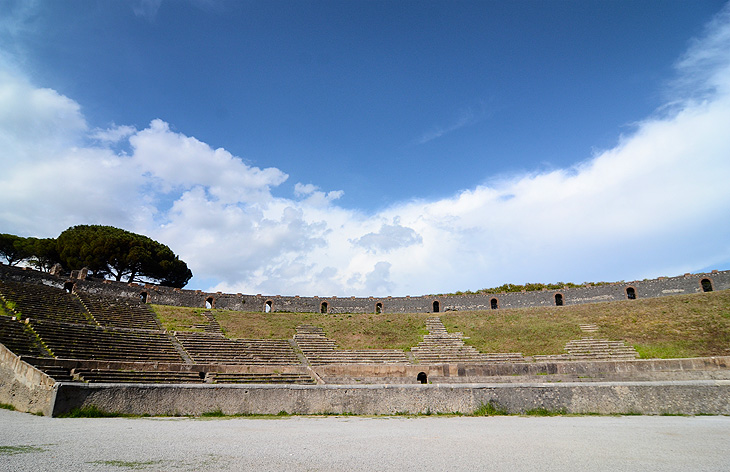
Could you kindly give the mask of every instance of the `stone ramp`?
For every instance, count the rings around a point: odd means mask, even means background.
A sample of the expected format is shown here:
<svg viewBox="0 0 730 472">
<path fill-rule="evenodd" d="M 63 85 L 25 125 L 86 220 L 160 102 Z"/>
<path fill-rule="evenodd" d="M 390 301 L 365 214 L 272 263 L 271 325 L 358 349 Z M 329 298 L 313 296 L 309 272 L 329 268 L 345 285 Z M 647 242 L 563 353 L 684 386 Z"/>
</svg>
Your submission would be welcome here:
<svg viewBox="0 0 730 472">
<path fill-rule="evenodd" d="M 293 339 L 309 363 L 313 366 L 333 364 L 379 364 L 408 363 L 408 358 L 404 352 L 396 349 L 341 350 L 336 348 L 336 342 L 326 337 L 322 328 L 310 325 L 299 325 Z"/>
<path fill-rule="evenodd" d="M 463 334 L 459 332 L 449 334 L 438 316 L 426 319 L 426 326 L 429 332 L 419 344 L 410 350 L 414 357 L 420 364 L 443 363 L 484 363 L 507 362 L 521 362 L 525 360 L 521 353 L 482 353 L 473 347 L 465 344 Z"/>
</svg>

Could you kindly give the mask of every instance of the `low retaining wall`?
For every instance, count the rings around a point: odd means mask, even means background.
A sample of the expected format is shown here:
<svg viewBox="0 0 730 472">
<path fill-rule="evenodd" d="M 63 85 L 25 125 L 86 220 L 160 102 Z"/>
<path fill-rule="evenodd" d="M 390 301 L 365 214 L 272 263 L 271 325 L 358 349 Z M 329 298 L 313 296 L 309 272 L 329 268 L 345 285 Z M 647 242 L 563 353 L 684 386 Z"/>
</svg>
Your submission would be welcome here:
<svg viewBox="0 0 730 472">
<path fill-rule="evenodd" d="M 0 344 L 0 402 L 11 405 L 20 411 L 57 416 L 76 408 L 95 406 L 105 411 L 132 414 L 168 415 L 197 415 L 218 410 L 228 414 L 276 414 L 282 411 L 293 414 L 335 413 L 372 414 L 473 412 L 482 405 L 491 404 L 510 413 L 519 413 L 538 408 L 569 413 L 638 414 L 715 414 L 730 415 L 730 380 L 696 380 L 648 381 L 594 381 L 547 383 L 519 383 L 519 377 L 540 374 L 618 374 L 632 379 L 632 373 L 727 373 L 728 357 L 692 359 L 546 363 L 502 365 L 374 366 L 331 366 L 315 369 L 322 377 L 346 375 L 355 383 L 358 376 L 387 378 L 394 382 L 401 376 L 400 382 L 414 381 L 417 371 L 425 370 L 432 381 L 461 382 L 483 378 L 486 383 L 471 383 L 330 385 L 132 384 L 92 384 L 56 381 L 27 363 Z M 489 383 L 489 376 L 515 376 L 512 383 Z M 60 364 L 71 361 L 56 360 Z"/>
<path fill-rule="evenodd" d="M 390 415 L 398 413 L 472 413 L 482 405 L 491 404 L 510 413 L 519 413 L 538 408 L 569 413 L 634 414 L 703 414 L 730 415 L 730 380 L 711 381 L 566 383 L 556 384 L 470 384 L 448 385 L 366 385 L 344 386 L 327 385 L 307 386 L 249 385 L 154 385 L 132 384 L 87 384 L 59 383 L 53 411 L 54 416 L 65 413 L 76 407 L 96 407 L 106 411 L 133 414 L 168 415 L 196 415 L 219 410 L 226 414 L 276 414 L 282 411 L 293 414 L 317 414 L 321 413 Z"/>
<path fill-rule="evenodd" d="M 5 346 L 0 343 L 0 402 L 9 405 L 22 412 L 51 414 L 54 401 L 55 392 L 54 387 L 55 381 L 39 370 L 23 361 Z"/>
<path fill-rule="evenodd" d="M 587 381 L 645 381 L 711 379 L 730 379 L 730 356 L 672 359 L 601 360 L 524 362 L 480 364 L 365 364 L 353 365 L 343 364 L 319 366 L 313 368 L 325 384 L 390 384 L 419 383 L 418 376 L 423 372 L 431 383 L 493 383 L 506 381 L 516 383 L 525 382 L 527 377 L 544 376 L 539 383 L 583 378 Z"/>
</svg>

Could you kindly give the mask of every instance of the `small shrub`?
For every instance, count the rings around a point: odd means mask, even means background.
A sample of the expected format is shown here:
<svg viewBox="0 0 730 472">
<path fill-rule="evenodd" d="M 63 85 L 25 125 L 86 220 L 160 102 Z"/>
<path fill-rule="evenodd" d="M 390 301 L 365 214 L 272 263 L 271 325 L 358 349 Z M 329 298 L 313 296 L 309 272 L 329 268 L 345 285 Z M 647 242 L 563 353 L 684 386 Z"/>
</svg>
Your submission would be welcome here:
<svg viewBox="0 0 730 472">
<path fill-rule="evenodd" d="M 500 407 L 493 401 L 490 401 L 486 404 L 482 403 L 472 414 L 472 416 L 496 416 L 509 415 L 508 411 Z"/>
</svg>

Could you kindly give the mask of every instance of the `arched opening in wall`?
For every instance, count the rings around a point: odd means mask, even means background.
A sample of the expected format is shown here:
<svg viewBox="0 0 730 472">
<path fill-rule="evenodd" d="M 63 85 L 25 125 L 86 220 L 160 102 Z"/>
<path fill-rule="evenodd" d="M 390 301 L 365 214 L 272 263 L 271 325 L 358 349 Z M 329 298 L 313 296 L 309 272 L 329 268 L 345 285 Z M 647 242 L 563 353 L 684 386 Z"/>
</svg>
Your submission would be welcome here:
<svg viewBox="0 0 730 472">
<path fill-rule="evenodd" d="M 75 284 L 72 282 L 66 282 L 64 285 L 64 289 L 67 293 L 71 294 L 73 292 L 74 286 Z"/>
<path fill-rule="evenodd" d="M 273 303 L 271 300 L 267 300 L 265 303 L 264 310 L 265 313 L 269 313 L 272 311 Z"/>
<path fill-rule="evenodd" d="M 212 297 L 208 297 L 205 301 L 205 308 L 208 309 L 212 309 L 214 306 L 214 298 Z"/>
<path fill-rule="evenodd" d="M 498 302 L 497 298 L 492 298 L 490 301 L 491 310 L 492 309 L 499 309 Z"/>
<path fill-rule="evenodd" d="M 378 314 L 382 313 L 383 308 L 383 304 L 380 302 L 378 302 L 375 307 L 375 312 Z"/>
<path fill-rule="evenodd" d="M 632 287 L 627 287 L 626 290 L 626 295 L 627 299 L 631 300 L 635 300 L 636 298 L 636 292 L 634 288 Z"/>
<path fill-rule="evenodd" d="M 704 292 L 709 292 L 713 291 L 712 281 L 709 279 L 705 278 L 701 280 L 701 285 L 703 293 Z"/>
<path fill-rule="evenodd" d="M 419 372 L 417 376 L 417 381 L 422 384 L 427 384 L 427 374 L 424 372 Z"/>
<path fill-rule="evenodd" d="M 563 306 L 564 302 L 563 295 L 559 293 L 556 293 L 554 299 L 555 297 L 555 305 L 558 306 Z"/>
<path fill-rule="evenodd" d="M 320 308 L 320 313 L 324 314 L 328 313 L 328 303 L 326 302 L 322 302 Z"/>
<path fill-rule="evenodd" d="M 140 300 L 141 302 L 146 304 L 147 302 L 148 297 L 148 293 L 146 292 L 141 292 L 140 295 Z"/>
<path fill-rule="evenodd" d="M 440 312 L 440 305 L 439 301 L 434 301 L 433 304 L 432 311 L 433 313 L 437 313 Z"/>
</svg>

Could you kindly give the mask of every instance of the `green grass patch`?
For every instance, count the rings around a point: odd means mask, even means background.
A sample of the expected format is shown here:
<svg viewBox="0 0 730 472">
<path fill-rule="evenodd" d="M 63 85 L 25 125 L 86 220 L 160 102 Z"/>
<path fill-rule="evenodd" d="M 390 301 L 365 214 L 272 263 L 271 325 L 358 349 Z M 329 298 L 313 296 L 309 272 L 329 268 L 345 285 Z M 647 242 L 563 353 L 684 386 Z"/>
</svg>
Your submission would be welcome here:
<svg viewBox="0 0 730 472">
<path fill-rule="evenodd" d="M 223 417 L 227 416 L 227 415 L 223 413 L 221 409 L 217 409 L 209 412 L 205 412 L 201 414 L 201 417 Z"/>
<path fill-rule="evenodd" d="M 139 415 L 128 415 L 117 412 L 108 412 L 101 409 L 94 405 L 89 405 L 91 406 L 79 408 L 77 407 L 64 414 L 58 416 L 62 418 L 96 418 L 119 417 L 133 417 Z"/>
<path fill-rule="evenodd" d="M 586 337 L 625 341 L 636 348 L 642 358 L 673 358 L 730 355 L 730 317 L 724 316 L 730 309 L 730 290 L 715 292 L 557 307 L 535 307 L 519 309 L 502 309 L 494 311 L 448 312 L 440 317 L 449 331 L 461 331 L 470 338 L 464 341 L 483 352 L 519 352 L 528 355 L 563 353 L 564 344 L 571 340 Z M 598 333 L 584 333 L 579 330 L 578 324 L 594 324 L 600 327 Z"/>
<path fill-rule="evenodd" d="M 134 470 L 139 470 L 148 468 L 152 466 L 158 465 L 163 462 L 159 460 L 155 461 L 134 461 L 112 460 L 106 460 L 102 461 L 98 461 L 90 462 L 92 464 L 117 467 L 122 468 Z"/>
<path fill-rule="evenodd" d="M 730 289 L 705 293 L 555 307 L 541 307 L 457 312 L 451 311 L 438 314 L 449 332 L 462 331 L 467 338 L 465 342 L 483 352 L 520 352 L 526 356 L 564 353 L 564 346 L 569 341 L 585 337 L 625 341 L 636 348 L 642 358 L 673 358 L 730 355 Z M 340 349 L 398 349 L 406 351 L 418 344 L 426 333 L 425 320 L 434 314 L 426 313 L 414 314 L 368 313 L 364 314 L 272 313 L 213 310 L 155 305 L 154 310 L 167 330 L 190 330 L 190 326 L 206 323 L 202 311 L 212 312 L 226 334 L 231 338 L 291 339 L 298 324 L 310 324 L 321 327 L 328 337 L 336 341 Z M 579 330 L 579 324 L 596 324 L 599 328 L 598 333 L 585 333 Z"/>
<path fill-rule="evenodd" d="M 652 344 L 636 344 L 634 347 L 642 359 L 658 359 L 681 358 L 692 357 L 692 349 L 687 347 L 682 341 L 668 342 L 665 341 Z"/>
<path fill-rule="evenodd" d="M 566 415 L 565 409 L 551 410 L 547 409 L 543 407 L 539 407 L 537 408 L 527 410 L 521 415 L 530 416 L 538 416 L 542 417 L 559 416 Z"/>
<path fill-rule="evenodd" d="M 17 409 L 12 405 L 4 403 L 0 403 L 0 409 L 4 409 L 14 411 Z"/>
<path fill-rule="evenodd" d="M 491 401 L 485 404 L 483 403 L 469 416 L 498 416 L 509 415 L 508 411 L 500 407 L 494 402 Z"/>
<path fill-rule="evenodd" d="M 164 329 L 171 331 L 188 331 L 201 332 L 205 329 L 194 327 L 197 325 L 205 325 L 209 321 L 201 314 L 205 311 L 212 311 L 199 308 L 183 307 L 160 305 L 151 305 L 151 307 L 160 321 Z"/>
<path fill-rule="evenodd" d="M 7 456 L 19 454 L 32 453 L 44 452 L 43 448 L 37 446 L 23 445 L 18 446 L 0 446 L 0 456 Z"/>
</svg>

